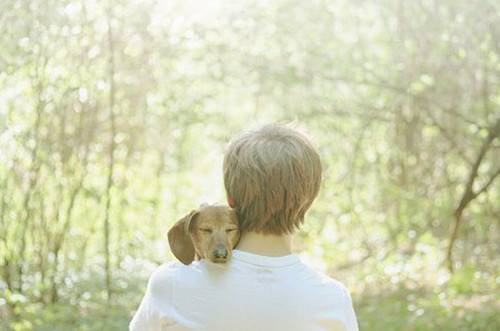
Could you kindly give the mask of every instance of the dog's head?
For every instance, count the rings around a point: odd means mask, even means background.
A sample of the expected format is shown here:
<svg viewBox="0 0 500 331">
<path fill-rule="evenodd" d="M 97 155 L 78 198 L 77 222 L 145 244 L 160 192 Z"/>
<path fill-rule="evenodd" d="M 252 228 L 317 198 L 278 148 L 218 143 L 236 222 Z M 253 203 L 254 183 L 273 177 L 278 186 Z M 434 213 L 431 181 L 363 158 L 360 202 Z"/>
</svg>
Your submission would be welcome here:
<svg viewBox="0 0 500 331">
<path fill-rule="evenodd" d="M 189 264 L 194 260 L 195 254 L 200 258 L 204 258 L 216 263 L 225 263 L 231 258 L 232 250 L 237 244 L 240 235 L 238 221 L 235 211 L 227 206 L 219 205 L 209 205 L 203 204 L 198 209 L 192 211 L 181 219 L 169 230 L 168 235 L 169 244 L 172 252 L 183 264 Z"/>
</svg>

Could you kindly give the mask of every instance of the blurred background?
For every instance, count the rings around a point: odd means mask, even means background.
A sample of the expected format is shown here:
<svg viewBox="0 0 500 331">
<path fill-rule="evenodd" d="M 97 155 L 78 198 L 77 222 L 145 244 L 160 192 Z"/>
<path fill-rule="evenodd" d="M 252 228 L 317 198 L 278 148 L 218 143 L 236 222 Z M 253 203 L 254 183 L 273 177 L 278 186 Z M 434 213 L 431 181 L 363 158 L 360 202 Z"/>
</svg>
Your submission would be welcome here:
<svg viewBox="0 0 500 331">
<path fill-rule="evenodd" d="M 221 170 L 223 154 L 228 141 L 238 133 L 271 122 L 293 123 L 313 137 L 323 159 L 324 175 L 321 192 L 296 239 L 296 247 L 303 259 L 349 286 L 362 330 L 500 330 L 500 230 L 500 1 L 443 0 L 404 1 L 318 0 L 168 1 L 126 0 L 3 0 L 0 7 L 0 330 L 124 330 L 143 296 L 149 275 L 158 265 L 172 260 L 166 238 L 168 227 L 201 202 L 225 202 Z"/>
</svg>

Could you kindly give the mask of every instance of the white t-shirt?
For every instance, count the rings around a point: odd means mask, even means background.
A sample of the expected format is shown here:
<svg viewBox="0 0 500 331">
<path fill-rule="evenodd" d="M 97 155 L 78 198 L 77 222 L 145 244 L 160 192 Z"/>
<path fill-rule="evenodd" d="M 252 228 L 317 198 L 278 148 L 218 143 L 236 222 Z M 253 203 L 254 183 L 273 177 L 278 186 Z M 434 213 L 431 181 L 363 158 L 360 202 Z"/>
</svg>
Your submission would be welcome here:
<svg viewBox="0 0 500 331">
<path fill-rule="evenodd" d="M 215 264 L 205 260 L 195 262 L 188 266 L 176 262 L 162 265 L 154 272 L 149 281 L 146 293 L 129 327 L 133 331 L 150 331 L 165 330 L 169 331 L 194 330 L 219 331 L 357 331 L 358 327 L 349 292 L 340 282 L 314 271 L 306 265 L 294 254 L 278 257 L 261 256 L 234 249 L 231 261 L 225 265 Z"/>
</svg>

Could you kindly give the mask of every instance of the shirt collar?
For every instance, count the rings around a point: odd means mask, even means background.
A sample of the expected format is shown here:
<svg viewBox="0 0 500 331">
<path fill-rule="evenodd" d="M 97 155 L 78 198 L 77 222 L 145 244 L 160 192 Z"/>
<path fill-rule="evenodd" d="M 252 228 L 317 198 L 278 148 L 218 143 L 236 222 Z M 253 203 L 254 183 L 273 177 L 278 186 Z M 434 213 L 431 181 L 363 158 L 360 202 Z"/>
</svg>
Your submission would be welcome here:
<svg viewBox="0 0 500 331">
<path fill-rule="evenodd" d="M 232 258 L 236 260 L 259 266 L 270 267 L 282 267 L 291 265 L 301 262 L 298 256 L 294 254 L 291 254 L 283 256 L 279 256 L 275 257 L 259 255 L 235 249 L 232 253 Z"/>
</svg>

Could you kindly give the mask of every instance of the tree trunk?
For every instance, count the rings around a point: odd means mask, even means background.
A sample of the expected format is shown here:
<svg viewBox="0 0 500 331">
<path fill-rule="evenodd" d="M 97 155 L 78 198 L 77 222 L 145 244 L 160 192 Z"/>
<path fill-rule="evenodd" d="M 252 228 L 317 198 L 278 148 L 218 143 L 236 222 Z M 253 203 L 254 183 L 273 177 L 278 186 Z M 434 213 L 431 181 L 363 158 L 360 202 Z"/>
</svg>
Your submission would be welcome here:
<svg viewBox="0 0 500 331">
<path fill-rule="evenodd" d="M 111 131 L 109 145 L 108 162 L 108 172 L 106 190 L 106 200 L 104 222 L 104 243 L 105 265 L 105 283 L 107 299 L 109 302 L 112 292 L 111 288 L 110 247 L 110 223 L 109 225 L 111 202 L 111 192 L 113 185 L 113 178 L 115 162 L 114 158 L 116 129 L 115 120 L 115 89 L 114 72 L 115 74 L 114 48 L 111 22 L 112 18 L 111 5 L 108 10 L 107 20 L 108 34 L 108 48 L 109 52 L 108 67 L 108 78 L 110 87 L 109 96 L 109 122 Z"/>
</svg>

